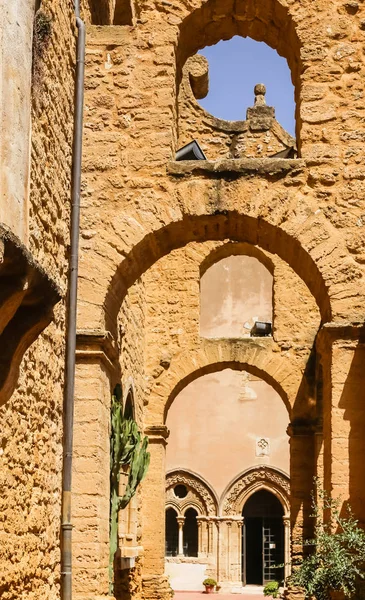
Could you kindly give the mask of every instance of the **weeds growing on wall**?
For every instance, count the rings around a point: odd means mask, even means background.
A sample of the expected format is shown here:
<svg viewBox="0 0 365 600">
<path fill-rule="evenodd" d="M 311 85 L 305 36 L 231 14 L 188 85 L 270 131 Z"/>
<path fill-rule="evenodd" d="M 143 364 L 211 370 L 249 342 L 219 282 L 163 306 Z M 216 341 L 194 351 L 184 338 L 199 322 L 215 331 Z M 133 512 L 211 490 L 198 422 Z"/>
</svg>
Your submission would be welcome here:
<svg viewBox="0 0 365 600">
<path fill-rule="evenodd" d="M 123 413 L 123 407 L 121 386 L 117 385 L 112 396 L 111 409 L 110 463 L 110 541 L 109 574 L 110 592 L 112 596 L 114 589 L 114 562 L 118 544 L 118 512 L 127 506 L 147 472 L 150 460 L 150 455 L 147 451 L 148 443 L 148 437 L 143 438 L 133 418 L 124 418 Z M 119 496 L 120 471 L 122 467 L 129 465 L 128 481 L 123 496 Z"/>
<path fill-rule="evenodd" d="M 33 86 L 37 86 L 40 84 L 43 60 L 45 51 L 49 43 L 52 32 L 52 18 L 40 9 L 35 13 L 33 33 L 33 53 L 32 74 Z"/>
<path fill-rule="evenodd" d="M 314 597 L 318 600 L 330 600 L 333 591 L 341 592 L 345 598 L 358 598 L 357 589 L 358 583 L 365 579 L 365 533 L 359 526 L 357 521 L 348 505 L 341 509 L 339 500 L 332 499 L 322 490 L 318 490 L 319 502 L 313 501 L 313 516 L 316 520 L 315 533 L 314 538 L 304 543 L 314 551 L 298 565 L 294 567 L 288 583 L 303 588 L 306 593 L 306 598 Z M 323 522 L 323 512 L 329 517 Z"/>
</svg>

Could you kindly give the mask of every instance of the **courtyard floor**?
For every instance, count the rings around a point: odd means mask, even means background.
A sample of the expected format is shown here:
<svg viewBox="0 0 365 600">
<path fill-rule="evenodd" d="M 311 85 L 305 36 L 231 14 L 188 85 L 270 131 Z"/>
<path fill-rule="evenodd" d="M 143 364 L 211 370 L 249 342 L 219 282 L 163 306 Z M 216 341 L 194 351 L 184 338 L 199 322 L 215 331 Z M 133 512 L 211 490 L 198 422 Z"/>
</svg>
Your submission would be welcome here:
<svg viewBox="0 0 365 600">
<path fill-rule="evenodd" d="M 244 593 L 225 594 L 221 593 L 213 593 L 210 597 L 214 597 L 218 600 L 247 600 L 245 599 L 254 600 L 264 600 L 262 588 L 254 586 L 250 587 L 246 586 Z M 187 591 L 175 591 L 174 600 L 203 600 L 208 596 L 203 592 L 195 591 L 197 592 Z"/>
</svg>

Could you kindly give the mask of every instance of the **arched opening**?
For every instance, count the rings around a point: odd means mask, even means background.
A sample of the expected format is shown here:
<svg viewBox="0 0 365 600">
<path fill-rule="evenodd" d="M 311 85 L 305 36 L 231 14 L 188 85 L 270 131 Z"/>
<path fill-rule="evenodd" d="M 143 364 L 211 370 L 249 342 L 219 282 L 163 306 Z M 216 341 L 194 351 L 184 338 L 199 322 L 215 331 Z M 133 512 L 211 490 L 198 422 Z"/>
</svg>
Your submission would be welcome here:
<svg viewBox="0 0 365 600">
<path fill-rule="evenodd" d="M 218 118 L 230 121 L 243 121 L 246 117 L 246 109 L 252 106 L 253 97 L 252 93 L 256 84 L 260 82 L 264 83 L 267 89 L 266 100 L 267 105 L 274 107 L 277 120 L 288 133 L 295 137 L 294 100 L 294 90 L 287 61 L 268 45 L 262 42 L 258 42 L 250 38 L 243 38 L 239 36 L 235 36 L 228 40 L 222 40 L 213 46 L 208 46 L 198 52 L 208 60 L 209 66 L 209 90 L 205 98 L 199 99 L 199 104 L 208 112 Z"/>
<path fill-rule="evenodd" d="M 301 44 L 288 8 L 279 0 L 270 0 L 264 4 L 256 3 L 250 3 L 240 0 L 234 3 L 233 9 L 227 11 L 227 6 L 224 0 L 210 0 L 190 13 L 181 23 L 177 59 L 178 72 L 182 73 L 182 69 L 187 59 L 203 48 L 214 45 L 223 40 L 229 40 L 237 35 L 244 38 L 248 37 L 258 42 L 264 42 L 287 60 L 295 89 L 296 113 L 299 114 L 300 87 L 300 77 L 302 69 L 300 54 L 300 48 Z M 297 119 L 297 138 L 299 138 L 299 119 Z"/>
<path fill-rule="evenodd" d="M 241 255 L 230 255 L 216 262 L 202 274 L 200 281 L 200 333 L 202 337 L 213 338 L 235 338 L 248 337 L 261 333 L 256 331 L 257 323 L 265 324 L 266 329 L 262 333 L 267 336 L 271 333 L 273 302 L 273 275 L 256 257 Z"/>
<path fill-rule="evenodd" d="M 244 519 L 244 526 L 242 530 L 242 579 L 244 584 L 264 585 L 271 580 L 282 581 L 284 574 L 284 567 L 275 568 L 284 563 L 285 550 L 284 545 L 284 527 L 283 520 L 284 512 L 282 504 L 274 494 L 265 489 L 261 489 L 250 496 L 243 508 L 242 515 Z"/>
<path fill-rule="evenodd" d="M 177 556 L 178 552 L 178 548 L 179 528 L 177 519 L 177 515 L 176 511 L 172 508 L 168 508 L 166 511 L 165 530 L 165 555 L 170 557 Z"/>
<path fill-rule="evenodd" d="M 185 521 L 183 527 L 183 540 L 184 556 L 193 557 L 198 557 L 198 525 L 197 520 L 198 512 L 193 508 L 188 508 L 185 513 Z"/>
<path fill-rule="evenodd" d="M 134 419 L 134 404 L 133 393 L 131 389 L 128 393 L 127 398 L 125 403 L 124 414 L 124 418 L 127 419 Z"/>
</svg>

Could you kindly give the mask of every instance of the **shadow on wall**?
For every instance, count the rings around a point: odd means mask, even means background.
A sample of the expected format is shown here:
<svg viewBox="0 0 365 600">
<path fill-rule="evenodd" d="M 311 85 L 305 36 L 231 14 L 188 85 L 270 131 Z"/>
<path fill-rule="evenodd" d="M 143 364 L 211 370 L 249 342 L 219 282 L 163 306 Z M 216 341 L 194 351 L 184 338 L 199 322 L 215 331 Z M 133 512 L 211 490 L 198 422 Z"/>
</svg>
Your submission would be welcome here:
<svg viewBox="0 0 365 600">
<path fill-rule="evenodd" d="M 347 477 L 349 477 L 349 496 L 347 500 L 361 526 L 365 527 L 365 494 L 364 471 L 365 443 L 364 367 L 365 363 L 365 325 L 360 331 L 357 343 L 350 342 L 345 346 L 334 348 L 334 356 L 336 361 L 333 365 L 333 376 L 332 387 L 334 396 L 332 400 L 333 421 L 332 438 L 332 453 L 336 461 L 336 471 L 332 474 L 333 487 L 347 487 Z M 336 387 L 343 385 L 342 392 L 336 410 Z M 346 373 L 347 362 L 346 356 L 349 352 L 354 353 L 347 374 Z M 342 511 L 344 514 L 346 507 L 346 501 L 344 501 Z M 342 375 L 346 376 L 345 382 L 342 381 Z M 350 347 L 356 343 L 355 349 Z M 343 371 L 340 369 L 343 364 Z M 342 422 L 348 422 L 348 425 Z"/>
</svg>

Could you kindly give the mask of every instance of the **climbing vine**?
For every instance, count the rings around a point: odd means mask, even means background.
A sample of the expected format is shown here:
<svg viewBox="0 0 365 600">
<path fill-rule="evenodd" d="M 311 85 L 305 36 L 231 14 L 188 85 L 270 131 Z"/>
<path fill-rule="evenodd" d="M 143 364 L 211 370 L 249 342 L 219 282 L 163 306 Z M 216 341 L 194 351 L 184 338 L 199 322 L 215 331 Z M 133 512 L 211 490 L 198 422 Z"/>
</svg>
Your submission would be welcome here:
<svg viewBox="0 0 365 600">
<path fill-rule="evenodd" d="M 147 451 L 148 443 L 148 437 L 143 438 L 134 419 L 123 417 L 122 391 L 120 384 L 115 387 L 112 397 L 111 408 L 110 462 L 110 545 L 109 568 L 110 595 L 114 593 L 114 560 L 118 544 L 118 512 L 127 506 L 147 472 L 150 460 L 150 455 Z M 128 481 L 123 496 L 119 496 L 120 471 L 122 467 L 129 465 Z"/>
</svg>

